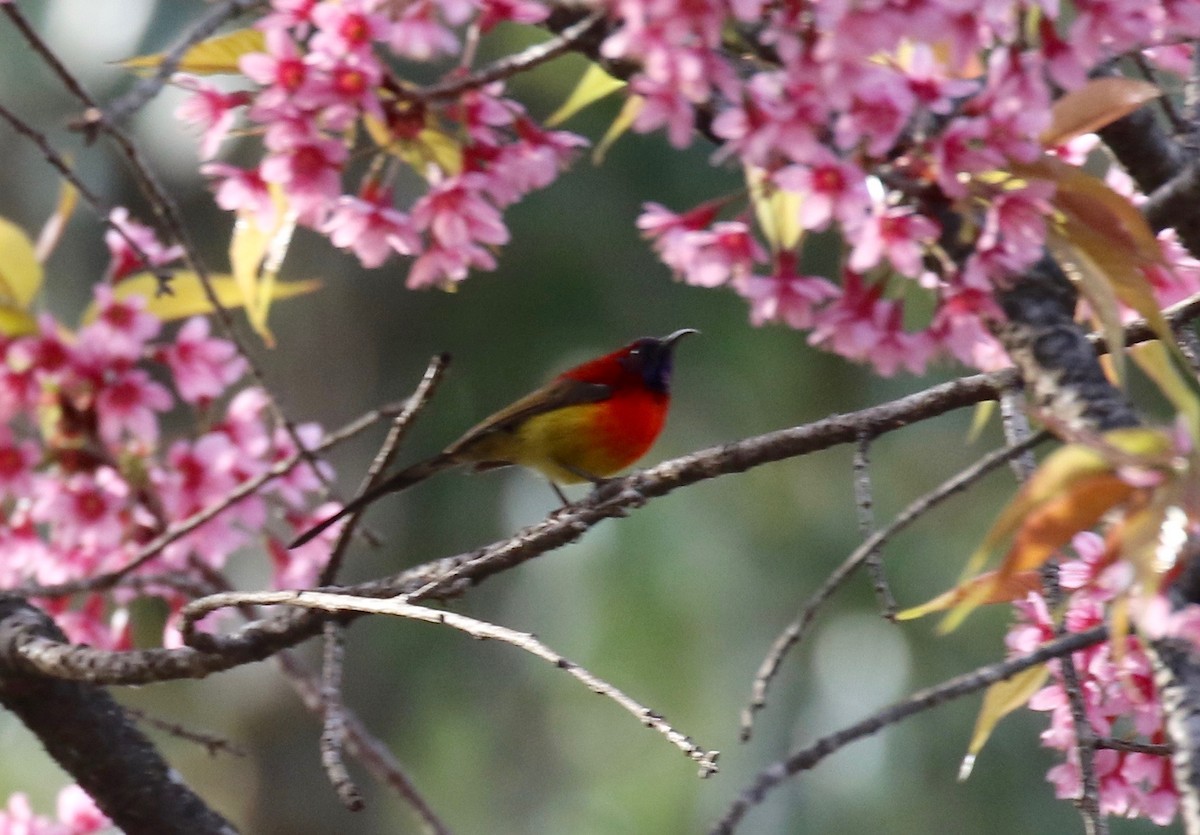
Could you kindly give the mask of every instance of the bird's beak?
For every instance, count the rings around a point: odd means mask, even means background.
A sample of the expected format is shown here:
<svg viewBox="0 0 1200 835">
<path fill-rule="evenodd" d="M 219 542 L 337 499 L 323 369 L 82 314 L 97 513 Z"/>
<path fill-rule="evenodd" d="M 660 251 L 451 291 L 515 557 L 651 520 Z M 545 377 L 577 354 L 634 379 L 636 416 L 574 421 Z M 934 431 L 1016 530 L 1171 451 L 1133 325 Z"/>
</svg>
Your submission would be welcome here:
<svg viewBox="0 0 1200 835">
<path fill-rule="evenodd" d="M 691 328 L 684 328 L 678 330 L 659 340 L 662 344 L 672 349 L 675 342 L 685 336 L 692 334 L 699 334 L 699 331 Z"/>
</svg>

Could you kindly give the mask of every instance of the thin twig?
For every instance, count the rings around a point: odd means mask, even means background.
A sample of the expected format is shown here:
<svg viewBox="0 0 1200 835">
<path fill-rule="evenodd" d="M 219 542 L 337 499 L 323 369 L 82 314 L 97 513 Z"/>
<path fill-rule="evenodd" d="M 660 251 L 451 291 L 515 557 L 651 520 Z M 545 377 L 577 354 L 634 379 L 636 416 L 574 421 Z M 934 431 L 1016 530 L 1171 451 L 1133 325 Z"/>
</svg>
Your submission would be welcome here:
<svg viewBox="0 0 1200 835">
<path fill-rule="evenodd" d="M 1093 744 L 1096 749 L 1107 749 L 1130 753 L 1139 753 L 1155 756 L 1170 757 L 1174 750 L 1174 746 L 1164 743 L 1151 743 L 1139 742 L 1110 737 L 1098 737 L 1094 739 Z"/>
<path fill-rule="evenodd" d="M 451 98 L 467 90 L 479 88 L 495 81 L 502 80 L 551 60 L 572 49 L 575 43 L 587 36 L 606 16 L 605 11 L 596 11 L 561 31 L 558 35 L 515 54 L 507 56 L 472 74 L 455 78 L 426 88 L 418 93 L 416 97 L 429 100 Z"/>
<path fill-rule="evenodd" d="M 242 758 L 248 756 L 244 748 L 218 735 L 187 728 L 180 724 L 154 717 L 139 709 L 123 705 L 124 711 L 139 722 L 179 738 L 201 745 L 211 757 L 223 753 Z"/>
<path fill-rule="evenodd" d="M 1022 443 L 993 451 L 926 494 L 913 501 L 884 528 L 871 535 L 836 569 L 830 574 L 822 585 L 808 600 L 798 616 L 776 638 L 760 665 L 753 681 L 751 699 L 741 713 L 740 737 L 744 742 L 750 738 L 756 713 L 766 705 L 766 694 L 786 655 L 801 639 L 819 609 L 864 562 L 887 541 L 949 497 L 963 490 L 1000 465 L 1049 438 L 1048 433 L 1040 432 Z"/>
<path fill-rule="evenodd" d="M 342 751 L 346 735 L 346 720 L 341 695 L 344 648 L 344 626 L 328 620 L 324 625 L 323 636 L 324 646 L 320 692 L 323 708 L 322 712 L 323 728 L 319 745 L 322 766 L 340 801 L 350 811 L 360 811 L 365 805 L 360 791 L 349 775 L 342 757 Z"/>
<path fill-rule="evenodd" d="M 132 88 L 106 107 L 101 115 L 89 110 L 75 127 L 88 131 L 98 121 L 102 119 L 114 123 L 121 123 L 141 109 L 163 89 L 179 66 L 187 51 L 216 32 L 225 22 L 258 6 L 265 5 L 264 0 L 223 0 L 198 21 L 165 53 L 154 72 L 148 76 L 140 79 Z"/>
<path fill-rule="evenodd" d="M 45 134 L 37 130 L 6 107 L 0 104 L 0 115 L 15 131 L 35 144 L 42 153 L 44 159 L 68 182 L 74 187 L 85 203 L 89 205 L 106 228 L 116 233 L 125 243 L 148 271 L 154 274 L 160 286 L 169 286 L 171 271 L 160 265 L 154 264 L 139 243 L 126 228 L 111 220 L 111 209 L 80 179 L 66 159 L 50 143 Z"/>
<path fill-rule="evenodd" d="M 855 452 L 853 463 L 855 502 L 857 508 L 860 534 L 866 540 L 875 530 L 875 526 L 869 456 L 869 451 L 872 438 L 864 433 L 859 439 Z M 883 617 L 889 621 L 894 620 L 897 606 L 887 581 L 879 550 L 877 547 L 867 557 L 865 562 Z"/>
<path fill-rule="evenodd" d="M 450 835 L 450 829 L 439 817 L 413 783 L 387 746 L 367 731 L 361 721 L 350 709 L 343 709 L 346 748 L 377 780 L 393 789 L 418 815 L 425 829 L 432 835 Z M 323 715 L 324 708 L 318 682 L 291 651 L 284 651 L 275 656 L 282 671 L 307 709 L 316 714 Z"/>
<path fill-rule="evenodd" d="M 274 592 L 220 593 L 188 603 L 181 611 L 182 619 L 180 630 L 186 643 L 196 636 L 196 621 L 217 609 L 246 604 L 257 605 L 289 605 L 336 613 L 348 612 L 389 615 L 449 626 L 480 640 L 497 640 L 514 646 L 540 658 L 565 671 L 594 692 L 612 699 L 646 726 L 657 731 L 700 766 L 699 776 L 706 777 L 716 772 L 718 752 L 705 750 L 667 723 L 661 715 L 642 705 L 617 688 L 549 648 L 532 634 L 518 631 L 456 613 L 415 605 L 402 598 L 381 600 L 317 591 L 296 590 Z"/>
<path fill-rule="evenodd" d="M 907 699 L 882 709 L 862 720 L 826 736 L 762 770 L 738 796 L 710 831 L 712 835 L 729 835 L 750 809 L 763 801 L 767 793 L 795 774 L 813 767 L 822 760 L 850 743 L 917 714 L 977 691 L 1051 659 L 1065 656 L 1106 640 L 1108 634 L 1106 626 L 1097 626 L 1085 632 L 1075 633 L 1054 639 L 1028 654 L 979 668 L 912 695 Z"/>
<path fill-rule="evenodd" d="M 399 446 L 407 434 L 413 420 L 430 400 L 450 363 L 450 354 L 442 353 L 432 358 L 420 382 L 400 413 L 395 416 L 390 430 L 371 465 L 356 495 L 361 497 L 381 481 Z M 320 574 L 317 584 L 323 586 L 332 584 L 335 580 L 346 549 L 360 516 L 362 512 L 350 514 L 338 535 L 327 562 Z"/>
</svg>

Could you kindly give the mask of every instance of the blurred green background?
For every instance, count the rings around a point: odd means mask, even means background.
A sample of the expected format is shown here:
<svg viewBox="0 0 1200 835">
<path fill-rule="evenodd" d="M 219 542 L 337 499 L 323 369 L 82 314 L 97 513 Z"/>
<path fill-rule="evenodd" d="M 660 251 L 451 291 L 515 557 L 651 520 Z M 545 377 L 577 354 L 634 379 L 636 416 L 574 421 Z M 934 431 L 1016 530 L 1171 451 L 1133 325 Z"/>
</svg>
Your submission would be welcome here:
<svg viewBox="0 0 1200 835">
<path fill-rule="evenodd" d="M 561 672 L 508 646 L 476 642 L 452 630 L 381 618 L 363 618 L 348 631 L 345 700 L 389 746 L 448 827 L 457 833 L 693 833 L 705 831 L 758 770 L 791 751 L 917 689 L 1000 658 L 1007 611 L 984 611 L 950 637 L 936 637 L 930 621 L 891 626 L 879 618 L 867 578 L 857 579 L 825 608 L 808 640 L 789 657 L 749 745 L 737 741 L 737 719 L 764 651 L 821 581 L 859 542 L 848 448 L 840 448 L 684 489 L 483 585 L 452 605 L 455 610 L 528 632 L 659 712 L 704 747 L 721 750 L 721 773 L 703 782 L 676 748 Z M 291 417 L 332 428 L 410 391 L 433 353 L 452 351 L 453 369 L 400 453 L 408 461 L 436 450 L 486 414 L 570 365 L 636 338 L 690 325 L 704 334 L 680 347 L 669 427 L 646 462 L 884 402 L 958 373 L 957 368 L 887 380 L 808 347 L 804 335 L 781 327 L 754 329 L 735 294 L 675 284 L 636 233 L 634 218 L 647 199 L 681 209 L 733 187 L 737 172 L 710 168 L 707 145 L 677 154 L 659 136 L 622 138 L 599 169 L 584 158 L 552 187 L 508 211 L 513 237 L 495 274 L 474 276 L 453 293 L 407 291 L 400 264 L 369 273 L 310 233 L 299 234 L 284 270 L 285 278 L 321 277 L 324 291 L 274 308 L 277 349 L 257 351 L 268 380 Z M 1043 779 L 1055 756 L 1037 746 L 1043 718 L 1023 711 L 1003 722 L 965 785 L 954 779 L 980 700 L 961 700 L 849 747 L 769 796 L 741 825 L 746 833 L 1080 832 L 1079 818 Z M 318 765 L 318 727 L 270 662 L 206 679 L 117 692 L 118 698 L 160 717 L 227 736 L 249 751 L 247 758 L 209 757 L 196 746 L 157 734 L 172 762 L 207 799 L 252 834 L 420 832 L 410 809 L 352 764 L 369 806 L 353 816 L 340 808 Z M 450 474 L 379 503 L 367 517 L 386 545 L 352 550 L 343 578 L 357 581 L 503 538 L 555 508 L 551 491 L 531 473 L 503 472 L 472 477 Z M 108 101 L 132 80 L 111 61 L 163 48 L 204 4 L 142 0 L 58 0 L 19 5 L 97 97 Z M 886 551 L 889 576 L 901 605 L 915 604 L 947 588 L 1015 483 L 1003 470 L 893 542 Z M 999 442 L 994 426 L 974 445 L 966 441 L 971 414 L 964 411 L 886 436 L 871 446 L 876 518 L 880 523 Z M 62 127 L 78 111 L 7 25 L 0 21 L 0 100 L 70 149 L 85 179 L 111 203 L 143 207 L 119 159 L 105 142 L 87 149 Z M 216 209 L 195 172 L 195 140 L 172 119 L 179 95 L 168 91 L 131 125 L 183 210 L 209 264 L 223 269 L 231 220 Z M 0 129 L 0 213 L 35 231 L 54 205 L 58 182 L 33 146 Z M 51 265 L 44 306 L 69 322 L 82 308 L 105 260 L 99 224 L 82 208 Z M 0 798 L 19 789 L 46 813 L 63 779 L 32 737 L 6 714 L 0 716 Z M 546 115 L 562 101 L 582 65 L 567 58 L 514 85 L 534 115 Z M 382 429 L 337 449 L 333 457 L 345 492 L 355 487 L 383 434 Z M 261 587 L 270 571 L 265 555 L 247 552 L 233 569 L 245 589 Z M 595 140 L 612 119 L 617 103 L 607 101 L 568 125 Z M 526 42 L 530 34 L 508 30 L 489 44 L 495 51 Z M 1114 832 L 1152 831 L 1151 824 L 1117 822 Z"/>
</svg>

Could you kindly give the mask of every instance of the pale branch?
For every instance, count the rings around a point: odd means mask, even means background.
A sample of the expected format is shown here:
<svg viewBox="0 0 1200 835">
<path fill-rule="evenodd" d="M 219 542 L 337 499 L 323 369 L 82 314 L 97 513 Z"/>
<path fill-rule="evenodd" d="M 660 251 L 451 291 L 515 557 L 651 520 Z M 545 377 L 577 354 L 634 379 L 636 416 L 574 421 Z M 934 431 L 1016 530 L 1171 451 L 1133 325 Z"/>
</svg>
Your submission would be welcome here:
<svg viewBox="0 0 1200 835">
<path fill-rule="evenodd" d="M 134 720 L 174 737 L 196 744 L 204 748 L 210 756 L 226 754 L 239 758 L 248 756 L 244 748 L 223 737 L 211 733 L 195 730 L 178 723 L 152 716 L 142 710 L 128 706 L 123 706 L 124 711 Z"/>
<path fill-rule="evenodd" d="M 518 53 L 506 56 L 479 70 L 464 76 L 452 78 L 416 92 L 415 97 L 422 100 L 431 100 L 452 98 L 468 90 L 481 88 L 493 82 L 503 80 L 553 59 L 574 49 L 579 41 L 585 38 L 606 19 L 605 11 L 595 11 L 567 27 L 549 39 L 529 47 Z"/>
<path fill-rule="evenodd" d="M 360 811 L 365 805 L 360 791 L 350 776 L 342 757 L 342 752 L 346 735 L 346 717 L 341 695 L 344 649 L 344 626 L 333 621 L 326 621 L 323 626 L 324 647 L 321 673 L 320 696 L 322 704 L 322 730 L 319 745 L 321 763 L 331 784 L 344 807 L 350 811 Z"/>
<path fill-rule="evenodd" d="M 197 634 L 196 621 L 217 609 L 246 604 L 257 605 L 284 605 L 314 609 L 333 614 L 347 613 L 387 615 L 453 627 L 479 640 L 497 640 L 519 648 L 565 671 L 593 692 L 610 698 L 645 725 L 657 731 L 700 767 L 699 776 L 706 777 L 717 771 L 716 760 L 719 752 L 705 750 L 667 723 L 661 715 L 642 705 L 617 688 L 551 649 L 530 633 L 521 632 L 457 613 L 411 604 L 406 598 L 376 599 L 326 592 L 298 590 L 269 592 L 220 593 L 188 603 L 181 611 L 182 619 L 180 630 L 185 642 L 191 643 Z"/>
<path fill-rule="evenodd" d="M 432 358 L 420 382 L 400 413 L 394 417 L 391 428 L 372 463 L 355 497 L 364 495 L 383 479 L 386 471 L 415 418 L 433 396 L 449 365 L 451 355 L 443 353 Z M 328 561 L 318 577 L 317 585 L 324 586 L 332 584 L 336 578 L 345 551 L 362 513 L 350 513 L 337 536 Z"/>
<path fill-rule="evenodd" d="M 979 668 L 917 693 L 902 701 L 882 709 L 862 720 L 819 739 L 814 743 L 763 769 L 737 797 L 710 831 L 711 835 L 730 835 L 751 808 L 762 802 L 770 791 L 789 778 L 816 765 L 821 761 L 850 743 L 910 717 L 958 698 L 976 692 L 1029 668 L 1097 644 L 1107 639 L 1108 627 L 1098 626 L 1086 631 L 1054 639 L 1028 654 Z"/>
<path fill-rule="evenodd" d="M 11 712 L 34 733 L 51 757 L 89 794 L 120 830 L 131 835 L 225 835 L 236 832 L 232 825 L 186 786 L 119 704 L 104 689 L 83 682 L 65 681 L 30 672 L 17 656 L 21 636 L 34 636 L 62 644 L 67 638 L 49 616 L 19 598 L 0 596 L 0 706 Z"/>
<path fill-rule="evenodd" d="M 264 0 L 225 0 L 215 5 L 183 34 L 177 42 L 164 53 L 153 73 L 140 79 L 132 88 L 110 104 L 101 112 L 91 110 L 73 126 L 86 132 L 93 130 L 92 125 L 101 120 L 117 123 L 122 122 L 140 110 L 164 88 L 180 65 L 187 51 L 212 35 L 228 21 L 246 12 L 267 4 Z"/>
<path fill-rule="evenodd" d="M 821 586 L 808 600 L 798 616 L 777 636 L 757 670 L 752 686 L 751 699 L 741 713 L 740 738 L 746 742 L 752 734 L 755 715 L 766 705 L 767 692 L 788 652 L 800 641 L 822 605 L 862 566 L 873 553 L 878 553 L 884 544 L 946 499 L 965 489 L 1002 464 L 1024 453 L 1050 437 L 1047 432 L 1041 432 L 1020 443 L 993 451 L 926 494 L 913 501 L 886 526 L 872 534 L 829 575 Z"/>
<path fill-rule="evenodd" d="M 417 814 L 425 830 L 432 835 L 450 835 L 450 831 L 417 789 L 386 745 L 370 733 L 351 710 L 343 709 L 346 748 L 379 782 L 392 788 Z M 281 670 L 300 698 L 305 708 L 319 716 L 323 716 L 324 708 L 318 681 L 290 651 L 282 651 L 276 657 Z"/>
</svg>

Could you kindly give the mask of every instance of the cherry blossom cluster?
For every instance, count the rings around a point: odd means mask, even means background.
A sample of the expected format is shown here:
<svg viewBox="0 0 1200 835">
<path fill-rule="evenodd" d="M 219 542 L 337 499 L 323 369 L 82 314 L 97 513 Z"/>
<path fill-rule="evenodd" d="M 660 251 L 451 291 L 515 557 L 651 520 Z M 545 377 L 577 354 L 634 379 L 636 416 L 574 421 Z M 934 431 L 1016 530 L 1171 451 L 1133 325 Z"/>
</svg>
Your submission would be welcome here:
<svg viewBox="0 0 1200 835">
<path fill-rule="evenodd" d="M 56 820 L 34 813 L 25 794 L 15 793 L 9 797 L 6 808 L 0 810 L 0 835 L 91 835 L 98 832 L 111 831 L 111 822 L 96 806 L 90 797 L 78 785 L 70 785 L 59 791 L 56 806 Z"/>
<path fill-rule="evenodd" d="M 1088 723 L 1096 736 L 1158 744 L 1166 742 L 1163 713 L 1154 682 L 1153 671 L 1140 637 L 1129 633 L 1119 649 L 1110 640 L 1076 653 L 1069 660 L 1075 669 Z M 1180 801 L 1168 756 L 1102 748 L 1092 751 L 1093 766 L 1098 780 L 1100 814 L 1147 818 L 1161 826 L 1173 821 Z M 1105 623 L 1110 602 L 1129 586 L 1131 567 L 1126 563 L 1106 560 L 1104 540 L 1090 532 L 1078 534 L 1071 542 L 1077 557 L 1059 565 L 1059 583 L 1066 597 L 1061 621 L 1067 632 L 1082 632 Z M 1028 707 L 1049 714 L 1050 725 L 1041 735 L 1042 744 L 1065 754 L 1064 761 L 1050 769 L 1047 776 L 1061 799 L 1082 797 L 1082 781 L 1077 738 L 1072 711 L 1061 673 L 1062 659 L 1049 662 L 1052 682 L 1033 696 Z M 1005 640 L 1012 655 L 1024 655 L 1056 636 L 1056 622 L 1043 595 L 1033 593 L 1016 604 L 1017 620 Z M 1149 630 L 1200 639 L 1200 619 L 1192 607 L 1172 616 L 1161 597 L 1146 608 L 1153 610 L 1138 620 L 1144 626 L 1157 619 L 1161 628 Z"/>
<path fill-rule="evenodd" d="M 231 342 L 212 336 L 207 318 L 191 318 L 169 336 L 142 296 L 120 294 L 120 285 L 102 284 L 95 289 L 94 313 L 73 332 L 49 314 L 42 315 L 35 333 L 0 340 L 0 499 L 4 521 L 0 526 L 0 589 L 81 581 L 124 568 L 140 556 L 140 550 L 174 524 L 225 501 L 232 490 L 293 453 L 296 441 L 274 418 L 266 395 L 260 387 L 238 387 L 247 366 Z M 329 549 L 328 539 L 290 553 L 280 544 L 313 521 L 306 508 L 321 484 L 312 465 L 298 466 L 162 548 L 131 577 L 138 585 L 121 585 L 112 594 L 50 599 L 43 603 L 73 640 L 107 648 L 129 648 L 131 640 L 128 605 L 135 596 L 149 594 L 164 597 L 173 613 L 189 598 L 189 586 L 211 569 L 221 569 L 239 548 L 261 542 L 266 530 L 277 586 L 308 586 Z M 113 255 L 108 274 L 119 280 L 134 263 L 130 239 L 152 263 L 167 263 L 179 253 L 158 243 L 153 234 L 118 211 L 112 220 L 127 233 L 108 236 Z M 297 430 L 306 445 L 315 446 L 323 434 L 317 425 L 304 425 Z M 191 409 L 193 430 L 185 435 L 171 429 L 184 409 Z M 282 516 L 278 536 L 270 536 L 271 517 Z"/>
<path fill-rule="evenodd" d="M 273 0 L 271 11 L 256 24 L 264 32 L 265 51 L 243 55 L 239 67 L 254 89 L 228 92 L 198 78 L 180 79 L 193 93 L 179 111 L 181 117 L 203 127 L 202 156 L 210 161 L 235 125 L 261 136 L 263 155 L 255 168 L 240 168 L 214 160 L 201 169 L 213 178 L 219 206 L 255 218 L 263 229 L 274 228 L 281 210 L 297 222 L 325 234 L 334 245 L 352 251 L 366 267 L 378 267 L 394 255 L 411 256 L 410 287 L 438 286 L 465 278 L 471 269 L 494 269 L 494 250 L 510 238 L 501 211 L 528 193 L 551 183 L 585 140 L 567 132 L 546 130 L 529 117 L 521 105 L 505 95 L 503 82 L 468 85 L 459 93 L 443 94 L 411 84 L 396 68 L 401 64 L 430 64 L 440 68 L 463 47 L 464 29 L 484 34 L 502 20 L 533 24 L 547 17 L 548 7 L 530 0 L 339 0 Z M 460 80 L 463 73 L 451 65 L 443 79 Z"/>
<path fill-rule="evenodd" d="M 701 286 L 727 285 L 748 299 L 753 323 L 779 321 L 810 332 L 810 342 L 889 374 L 902 367 L 919 372 L 939 352 L 984 369 L 1007 361 L 987 331 L 986 321 L 999 315 L 993 300 L 995 288 L 1041 257 L 1054 190 L 1049 182 L 997 177 L 1013 163 L 1031 163 L 1047 152 L 1038 138 L 1051 122 L 1052 89 L 1075 90 L 1099 63 L 1129 51 L 1185 41 L 1200 35 L 1200 18 L 1187 4 L 1133 0 L 1073 4 L 1070 16 L 1056 3 L 1004 3 L 939 0 L 869 3 L 830 2 L 765 4 L 756 0 L 610 0 L 618 27 L 601 48 L 606 57 L 640 65 L 628 88 L 644 99 L 633 127 L 644 131 L 662 129 L 676 147 L 690 145 L 703 123 L 718 146 L 715 161 L 735 160 L 767 184 L 753 202 L 720 199 L 679 214 L 649 203 L 639 224 L 664 261 L 683 280 Z M 805 234 L 834 228 L 840 230 L 846 252 L 836 282 L 800 269 Z M 1163 67 L 1179 61 L 1186 47 L 1154 53 Z M 747 48 L 739 55 L 727 50 L 730 30 L 744 37 Z M 768 207 L 771 223 L 762 223 L 762 207 L 774 194 L 788 198 Z M 774 227 L 789 223 L 799 229 L 790 239 Z M 732 206 L 723 217 L 713 208 Z"/>
</svg>

